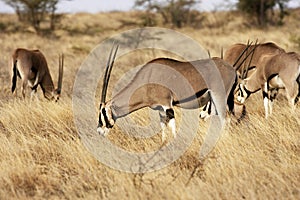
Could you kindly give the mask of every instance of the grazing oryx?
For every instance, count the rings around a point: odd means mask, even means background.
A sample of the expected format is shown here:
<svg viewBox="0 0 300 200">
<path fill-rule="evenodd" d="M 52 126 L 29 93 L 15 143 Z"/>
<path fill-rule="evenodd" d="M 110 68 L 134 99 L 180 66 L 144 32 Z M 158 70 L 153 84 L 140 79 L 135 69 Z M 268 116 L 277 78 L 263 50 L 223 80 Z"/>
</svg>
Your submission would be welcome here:
<svg viewBox="0 0 300 200">
<path fill-rule="evenodd" d="M 278 54 L 268 54 L 262 55 L 258 61 L 260 63 L 260 67 L 255 68 L 255 72 L 254 72 L 248 77 L 243 80 L 239 86 L 238 91 L 238 101 L 242 103 L 253 93 L 261 89 L 262 89 L 264 101 L 265 113 L 265 117 L 267 118 L 269 114 L 268 108 L 272 114 L 272 107 L 273 101 L 277 94 L 279 89 L 286 89 L 286 95 L 294 111 L 294 109 L 299 97 L 300 93 L 300 75 L 300 55 L 296 53 L 292 52 L 287 53 L 283 52 Z"/>
<path fill-rule="evenodd" d="M 32 91 L 30 96 L 32 96 L 36 93 L 38 85 L 40 85 L 42 89 L 45 98 L 49 100 L 53 100 L 57 101 L 60 96 L 62 84 L 63 68 L 63 55 L 59 57 L 59 73 L 58 84 L 57 89 L 55 89 L 46 60 L 43 54 L 38 50 L 30 50 L 19 48 L 14 51 L 12 56 L 11 79 L 12 83 L 12 87 L 11 89 L 12 93 L 15 91 L 17 82 L 17 75 L 22 81 L 22 94 L 25 99 L 25 91 L 28 84 Z"/>
<path fill-rule="evenodd" d="M 260 60 L 262 60 L 260 58 L 266 54 L 270 54 L 270 53 L 274 54 L 278 54 L 286 51 L 275 44 L 271 42 L 267 42 L 269 43 L 264 43 L 252 45 L 250 45 L 249 50 L 250 51 L 254 49 L 255 47 L 255 50 L 252 55 L 245 60 L 244 64 L 250 63 L 250 59 L 251 61 L 251 66 L 254 66 L 258 68 L 261 66 Z M 239 56 L 247 46 L 248 45 L 244 44 L 239 43 L 233 45 L 226 51 L 224 56 L 224 60 L 228 62 L 229 64 L 234 65 L 236 61 Z M 238 75 L 243 74 L 247 77 L 254 71 L 252 71 L 253 67 L 248 68 L 246 67 L 248 72 L 249 69 L 251 72 L 250 74 L 242 72 L 245 71 L 245 67 L 240 67 L 238 70 Z M 236 64 L 242 64 L 241 62 L 243 61 L 239 60 Z"/>
<path fill-rule="evenodd" d="M 236 71 L 229 65 L 221 59 L 217 58 L 211 59 L 206 59 L 188 62 L 183 62 L 167 58 L 158 58 L 150 61 L 141 67 L 129 84 L 112 97 L 110 101 L 105 101 L 108 82 L 113 65 L 117 50 L 117 48 L 110 65 L 112 50 L 110 55 L 105 74 L 103 83 L 102 96 L 100 106 L 98 126 L 97 130 L 99 134 L 106 135 L 114 125 L 116 120 L 133 112 L 142 108 L 147 107 L 160 111 L 160 115 L 162 128 L 162 141 L 165 141 L 164 127 L 170 126 L 174 137 L 176 136 L 174 112 L 173 107 L 175 106 L 187 109 L 196 109 L 205 105 L 211 100 L 213 107 L 213 113 L 225 119 L 226 108 L 222 106 L 222 110 L 217 110 L 218 106 L 218 102 L 214 102 L 214 98 L 219 98 L 219 100 L 224 102 L 225 107 L 227 98 L 236 80 Z M 205 81 L 199 71 L 205 71 L 209 73 L 214 66 L 217 65 L 224 83 L 224 86 L 221 80 L 217 78 L 216 74 L 211 74 L 207 80 L 216 83 L 216 85 L 220 84 L 220 87 L 224 87 L 227 91 L 222 94 L 218 91 L 214 91 L 207 85 L 211 84 Z M 179 87 L 180 92 L 175 92 L 168 87 L 156 83 L 160 81 L 174 88 Z M 229 106 L 231 110 L 233 106 L 233 97 Z M 185 87 L 187 85 L 191 86 L 192 91 Z"/>
</svg>

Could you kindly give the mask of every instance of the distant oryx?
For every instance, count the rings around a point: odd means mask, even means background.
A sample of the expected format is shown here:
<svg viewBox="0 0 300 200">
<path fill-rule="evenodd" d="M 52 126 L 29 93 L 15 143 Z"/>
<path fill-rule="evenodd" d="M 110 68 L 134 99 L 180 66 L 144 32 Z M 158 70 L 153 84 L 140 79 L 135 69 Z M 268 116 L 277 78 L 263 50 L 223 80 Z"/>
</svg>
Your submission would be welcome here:
<svg viewBox="0 0 300 200">
<path fill-rule="evenodd" d="M 252 45 L 251 44 L 248 50 L 249 51 L 253 50 L 255 47 L 255 50 L 252 55 L 247 58 L 244 62 L 245 67 L 240 67 L 238 70 L 238 75 L 242 74 L 247 77 L 248 77 L 248 70 L 252 70 L 253 69 L 251 66 L 254 66 L 258 68 L 261 66 L 260 62 L 260 58 L 265 55 L 268 54 L 278 54 L 286 51 L 272 42 L 267 42 L 269 43 L 264 43 Z M 240 59 L 237 63 L 235 63 L 237 59 L 239 56 L 247 46 L 248 45 L 244 44 L 239 43 L 233 45 L 225 52 L 224 59 L 226 61 L 230 64 L 232 65 L 237 64 L 242 64 Z M 251 69 L 248 68 L 246 73 L 243 72 L 249 63 L 251 64 L 250 68 Z M 251 59 L 251 63 L 250 62 Z"/>
<path fill-rule="evenodd" d="M 113 96 L 111 100 L 107 101 L 105 99 L 111 70 L 113 66 L 117 50 L 116 48 L 111 64 L 110 62 L 112 51 L 110 55 L 105 74 L 103 84 L 99 115 L 98 127 L 97 131 L 102 135 L 106 135 L 114 125 L 116 120 L 144 107 L 148 107 L 160 111 L 160 115 L 162 130 L 162 141 L 165 141 L 165 135 L 164 130 L 166 126 L 170 126 L 174 137 L 176 137 L 175 119 L 173 107 L 175 106 L 187 109 L 194 109 L 201 108 L 209 102 L 211 102 L 213 114 L 222 114 L 221 118 L 225 119 L 226 108 L 222 106 L 221 111 L 217 109 L 218 105 L 211 96 L 211 91 L 219 101 L 227 102 L 230 112 L 232 112 L 234 104 L 233 87 L 237 79 L 236 70 L 220 58 L 205 59 L 188 62 L 183 62 L 168 58 L 158 58 L 150 61 L 141 67 L 129 84 Z M 208 72 L 210 72 L 216 65 L 222 79 L 217 78 L 216 74 L 209 74 L 208 80 L 216 85 L 223 87 L 224 95 L 221 94 L 220 91 L 213 91 L 208 85 L 212 83 L 207 83 L 197 69 Z M 154 80 L 163 80 L 173 87 L 183 87 L 178 94 L 167 87 L 157 84 L 151 82 Z M 192 92 L 184 88 L 183 79 L 178 78 L 180 74 L 194 90 Z"/>
<path fill-rule="evenodd" d="M 22 81 L 22 94 L 25 99 L 25 92 L 28 84 L 32 91 L 31 95 L 35 94 L 37 90 L 38 85 L 40 85 L 42 89 L 45 98 L 49 100 L 53 100 L 57 101 L 60 96 L 62 84 L 63 70 L 63 65 L 64 59 L 63 55 L 59 57 L 59 75 L 57 89 L 55 89 L 50 73 L 47 63 L 46 59 L 42 53 L 38 50 L 30 50 L 19 48 L 13 52 L 12 57 L 11 76 L 12 86 L 11 91 L 14 92 L 16 88 L 17 80 L 18 76 Z"/>
<path fill-rule="evenodd" d="M 242 76 L 246 78 L 239 84 L 238 95 L 238 101 L 242 103 L 253 93 L 258 91 L 258 90 L 262 89 L 264 101 L 265 113 L 265 117 L 267 118 L 269 114 L 269 108 L 270 110 L 270 115 L 272 112 L 272 104 L 277 94 L 279 89 L 286 89 L 286 95 L 292 108 L 294 109 L 299 97 L 300 93 L 300 75 L 300 55 L 296 53 L 292 52 L 287 53 L 281 52 L 282 53 L 272 54 L 273 53 L 261 55 L 258 62 L 261 66 L 254 69 L 256 70 L 248 77 Z"/>
</svg>

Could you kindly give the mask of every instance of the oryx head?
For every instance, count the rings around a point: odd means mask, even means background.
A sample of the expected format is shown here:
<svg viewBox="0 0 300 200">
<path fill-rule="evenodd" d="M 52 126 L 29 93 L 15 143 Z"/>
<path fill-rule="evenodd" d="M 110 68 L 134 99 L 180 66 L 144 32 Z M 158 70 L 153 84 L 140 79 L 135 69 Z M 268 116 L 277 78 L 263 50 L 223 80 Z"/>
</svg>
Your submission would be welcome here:
<svg viewBox="0 0 300 200">
<path fill-rule="evenodd" d="M 109 131 L 113 126 L 115 122 L 112 111 L 111 109 L 112 105 L 111 101 L 107 102 L 106 101 L 106 95 L 111 72 L 114 62 L 118 48 L 118 44 L 115 49 L 112 61 L 111 58 L 113 52 L 114 46 L 112 48 L 110 52 L 105 72 L 103 80 L 103 84 L 101 98 L 101 102 L 99 108 L 99 116 L 97 132 L 101 135 L 107 135 Z"/>
<path fill-rule="evenodd" d="M 64 59 L 64 55 L 62 54 L 63 55 L 59 55 L 59 71 L 57 87 L 55 90 L 51 77 L 49 79 L 50 73 L 49 76 L 44 77 L 42 82 L 41 83 L 41 87 L 43 91 L 44 95 L 45 98 L 51 101 L 55 101 L 56 103 L 59 99 L 61 94 L 62 87 L 63 71 Z"/>
<path fill-rule="evenodd" d="M 250 78 L 250 77 L 254 75 L 254 73 L 256 70 L 256 66 L 251 66 L 251 62 L 256 48 L 258 47 L 257 40 L 256 41 L 254 46 L 250 51 L 249 49 L 252 44 L 252 41 L 249 45 L 249 40 L 246 47 L 242 53 L 240 55 L 236 61 L 233 66 L 237 72 L 238 78 L 238 82 L 237 87 L 235 91 L 235 95 L 236 99 L 239 103 L 244 104 L 245 100 L 249 97 L 251 93 L 246 89 L 247 82 Z M 241 63 L 237 66 L 237 64 L 241 58 L 245 53 L 245 56 Z M 249 60 L 248 64 L 245 62 L 246 60 L 251 54 L 250 60 Z M 241 66 L 242 68 L 242 72 L 240 73 L 239 74 L 238 70 Z M 243 64 L 243 68 L 242 66 Z"/>
</svg>

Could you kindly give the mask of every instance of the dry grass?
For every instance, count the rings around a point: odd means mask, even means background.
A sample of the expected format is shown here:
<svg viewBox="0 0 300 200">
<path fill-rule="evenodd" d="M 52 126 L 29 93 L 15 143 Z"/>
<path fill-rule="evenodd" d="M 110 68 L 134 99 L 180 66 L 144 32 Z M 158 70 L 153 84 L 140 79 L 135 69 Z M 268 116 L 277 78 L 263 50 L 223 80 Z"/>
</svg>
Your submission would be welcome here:
<svg viewBox="0 0 300 200">
<path fill-rule="evenodd" d="M 73 119 L 72 106 L 72 89 L 77 70 L 90 51 L 100 42 L 111 35 L 133 27 L 132 23 L 124 25 L 124 21 L 134 21 L 135 13 L 101 13 L 94 17 L 87 14 L 68 15 L 64 20 L 62 27 L 49 37 L 41 37 L 26 31 L 14 33 L 9 31 L 15 29 L 14 20 L 17 24 L 15 16 L 1 16 L 1 24 L 8 24 L 5 32 L 0 33 L 1 52 L 0 69 L 0 127 L 0 199 L 79 199 L 197 199 L 300 199 L 300 134 L 300 119 L 299 106 L 292 116 L 286 100 L 283 96 L 275 103 L 273 115 L 266 121 L 263 116 L 263 105 L 260 94 L 255 95 L 247 103 L 249 118 L 239 125 L 228 125 L 215 149 L 201 165 L 198 160 L 199 149 L 208 123 L 199 122 L 200 128 L 192 144 L 180 158 L 169 166 L 158 171 L 138 175 L 116 171 L 98 162 L 83 146 L 77 134 Z M 52 74 L 56 80 L 57 74 L 58 53 L 64 52 L 66 56 L 62 98 L 58 104 L 44 101 L 40 93 L 40 102 L 35 101 L 30 104 L 12 96 L 10 92 L 9 76 L 7 64 L 11 53 L 15 47 L 38 48 L 46 55 Z M 177 30 L 194 38 L 214 55 L 219 55 L 221 45 L 226 48 L 236 42 L 245 42 L 249 39 L 263 41 L 273 41 L 290 51 L 297 48 L 289 39 L 290 34 L 300 34 L 295 27 L 299 27 L 299 15 L 293 13 L 288 19 L 290 25 L 262 30 L 247 27 L 239 16 L 232 14 L 230 23 L 219 27 L 198 29 L 186 28 Z M 138 139 L 125 137 L 116 126 L 109 137 L 115 144 L 134 151 L 144 151 L 157 148 L 161 143 L 159 134 L 150 139 Z M 118 61 L 117 66 L 111 81 L 114 82 L 128 69 L 163 53 L 159 52 L 134 59 L 126 59 Z M 144 110 L 134 114 L 137 118 L 147 112 Z M 214 23 L 217 18 L 209 18 L 208 24 Z"/>
</svg>

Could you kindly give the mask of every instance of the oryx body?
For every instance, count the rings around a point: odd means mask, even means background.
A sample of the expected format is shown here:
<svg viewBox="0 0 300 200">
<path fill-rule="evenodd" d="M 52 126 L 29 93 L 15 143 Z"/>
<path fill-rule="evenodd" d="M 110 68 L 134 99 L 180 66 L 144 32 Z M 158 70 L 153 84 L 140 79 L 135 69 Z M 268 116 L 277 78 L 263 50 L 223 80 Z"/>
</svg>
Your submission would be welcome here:
<svg viewBox="0 0 300 200">
<path fill-rule="evenodd" d="M 11 75 L 12 87 L 11 89 L 13 93 L 16 89 L 17 79 L 18 76 L 22 81 L 22 94 L 25 99 L 25 92 L 28 85 L 32 89 L 32 94 L 36 93 L 38 85 L 40 85 L 42 89 L 45 98 L 49 100 L 58 100 L 61 92 L 62 79 L 63 67 L 63 57 L 60 57 L 59 62 L 59 74 L 58 87 L 59 88 L 55 89 L 45 56 L 38 50 L 30 50 L 19 48 L 14 51 L 12 55 Z"/>
<path fill-rule="evenodd" d="M 168 125 L 171 127 L 174 138 L 176 136 L 175 123 L 175 119 L 173 107 L 175 106 L 187 109 L 194 109 L 202 107 L 212 100 L 214 114 L 218 114 L 225 119 L 226 108 L 222 106 L 221 110 L 216 110 L 215 102 L 211 95 L 212 92 L 219 101 L 223 101 L 226 107 L 226 101 L 236 80 L 236 72 L 232 67 L 222 60 L 217 58 L 200 60 L 189 62 L 182 62 L 177 60 L 166 58 L 159 58 L 150 61 L 141 67 L 134 77 L 131 82 L 116 94 L 109 101 L 105 101 L 106 92 L 103 88 L 102 94 L 102 98 L 100 106 L 98 132 L 105 136 L 113 126 L 116 120 L 133 112 L 142 108 L 147 107 L 160 111 L 161 123 L 163 130 Z M 224 91 L 224 95 L 217 91 L 211 90 L 207 81 L 220 84 L 220 91 Z M 216 69 L 215 65 L 218 66 L 222 80 L 217 79 L 215 74 L 208 72 L 213 69 Z M 205 70 L 210 76 L 205 79 L 201 74 L 201 70 Z M 230 99 L 230 107 L 232 110 L 233 102 L 233 98 Z M 164 130 L 161 140 L 165 140 Z M 108 83 L 108 80 L 105 76 L 104 82 Z"/>
<path fill-rule="evenodd" d="M 254 73 L 249 77 L 245 80 L 239 85 L 238 100 L 242 103 L 253 93 L 257 92 L 258 90 L 262 89 L 264 101 L 265 113 L 266 119 L 272 112 L 272 104 L 277 94 L 279 89 L 286 89 L 286 95 L 293 109 L 298 100 L 300 88 L 299 90 L 300 58 L 299 54 L 292 52 L 287 53 L 283 52 L 278 54 L 266 54 L 261 56 L 259 61 L 260 67 L 256 68 Z"/>
<path fill-rule="evenodd" d="M 272 42 L 267 42 L 269 43 L 263 43 L 252 45 L 250 45 L 249 49 L 246 51 L 250 51 L 255 48 L 254 52 L 253 50 L 253 55 L 249 56 L 244 62 L 241 59 L 235 64 L 240 65 L 248 65 L 250 62 L 250 66 L 254 66 L 258 69 L 262 65 L 261 61 L 261 57 L 267 54 L 279 54 L 285 52 L 285 50 L 280 47 Z M 228 48 L 229 49 L 225 52 L 224 59 L 225 61 L 232 65 L 236 62 L 237 59 L 247 46 L 247 44 L 237 43 L 239 44 L 235 44 Z M 239 75 L 242 74 L 245 69 L 245 67 L 239 67 L 238 71 Z"/>
</svg>

